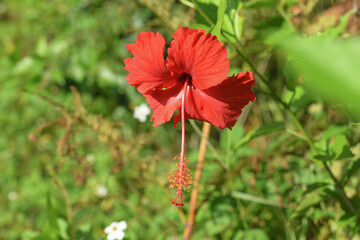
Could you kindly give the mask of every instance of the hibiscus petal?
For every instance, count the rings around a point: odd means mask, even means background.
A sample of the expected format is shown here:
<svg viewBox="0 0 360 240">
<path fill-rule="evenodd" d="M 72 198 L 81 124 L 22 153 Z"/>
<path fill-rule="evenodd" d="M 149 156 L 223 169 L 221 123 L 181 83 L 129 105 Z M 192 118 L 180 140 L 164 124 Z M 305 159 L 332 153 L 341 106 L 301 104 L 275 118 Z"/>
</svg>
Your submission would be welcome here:
<svg viewBox="0 0 360 240">
<path fill-rule="evenodd" d="M 203 90 L 200 90 L 190 86 L 187 92 L 185 102 L 185 119 L 194 119 L 202 121 L 206 121 L 222 129 L 228 127 L 230 130 L 235 124 L 242 111 L 242 108 L 250 101 L 255 101 L 255 95 L 251 90 L 251 88 L 255 83 L 252 72 L 248 72 L 244 73 L 240 73 L 236 76 L 229 77 L 220 84 L 211 88 Z M 180 114 L 177 114 L 174 119 L 174 127 L 181 119 Z"/>
<path fill-rule="evenodd" d="M 130 86 L 135 86 L 141 94 L 149 92 L 154 88 L 165 88 L 175 85 L 175 81 L 171 79 L 171 73 L 166 69 L 164 61 L 164 51 L 165 41 L 161 34 L 150 32 L 141 32 L 138 36 L 136 43 L 131 43 L 126 46 L 127 50 L 133 53 L 134 57 L 133 58 L 129 57 L 124 60 L 125 65 L 124 69 L 130 73 L 125 77 Z"/>
<path fill-rule="evenodd" d="M 159 125 L 169 121 L 173 115 L 174 111 L 178 110 L 180 107 L 183 94 L 183 88 L 184 86 L 182 82 L 178 82 L 177 84 L 171 88 L 164 90 L 157 89 L 152 91 L 150 94 L 144 95 L 150 107 L 153 111 L 153 115 L 151 120 L 155 120 L 153 126 Z"/>
<path fill-rule="evenodd" d="M 199 89 L 204 89 L 215 86 L 227 77 L 230 65 L 227 56 L 227 52 L 225 48 L 216 37 L 211 35 L 210 33 L 206 34 L 205 30 L 192 29 L 184 27 L 180 27 L 173 35 L 174 40 L 171 42 L 171 46 L 168 50 L 168 57 L 166 61 L 166 65 L 170 71 L 180 76 L 185 73 L 192 77 L 192 85 Z"/>
</svg>

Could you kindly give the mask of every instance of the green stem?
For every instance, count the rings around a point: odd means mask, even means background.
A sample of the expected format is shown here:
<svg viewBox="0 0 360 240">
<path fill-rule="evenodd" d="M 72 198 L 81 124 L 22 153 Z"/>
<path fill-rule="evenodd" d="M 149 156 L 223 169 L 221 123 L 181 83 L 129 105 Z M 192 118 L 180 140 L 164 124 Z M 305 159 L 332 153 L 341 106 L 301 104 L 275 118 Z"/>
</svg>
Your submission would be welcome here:
<svg viewBox="0 0 360 240">
<path fill-rule="evenodd" d="M 68 193 L 65 186 L 60 178 L 60 177 L 57 176 L 54 169 L 50 166 L 48 166 L 47 169 L 47 171 L 52 178 L 54 183 L 58 186 L 65 203 L 67 214 L 67 221 L 70 227 L 71 226 L 72 226 L 73 217 L 73 213 L 71 201 Z"/>
<path fill-rule="evenodd" d="M 359 211 L 356 209 L 349 199 L 344 191 L 342 186 L 337 178 L 336 178 L 327 164 L 326 161 L 322 161 L 323 164 L 330 176 L 335 183 L 336 186 L 340 192 L 341 196 L 346 204 L 352 212 L 358 216 L 359 218 L 360 214 Z"/>
<path fill-rule="evenodd" d="M 292 31 L 295 31 L 295 28 L 291 20 L 286 13 L 283 8 L 283 6 L 278 5 L 276 8 L 279 13 L 283 18 L 287 24 L 288 24 Z"/>
</svg>

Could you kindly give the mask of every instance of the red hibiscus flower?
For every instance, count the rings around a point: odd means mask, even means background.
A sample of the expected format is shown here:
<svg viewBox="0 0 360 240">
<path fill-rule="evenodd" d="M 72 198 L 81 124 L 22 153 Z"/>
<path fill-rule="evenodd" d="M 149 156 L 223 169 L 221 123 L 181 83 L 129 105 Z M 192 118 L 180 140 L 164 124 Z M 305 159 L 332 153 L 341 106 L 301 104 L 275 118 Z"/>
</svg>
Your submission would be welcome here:
<svg viewBox="0 0 360 240">
<path fill-rule="evenodd" d="M 189 189 L 192 179 L 186 166 L 187 162 L 184 152 L 185 138 L 185 119 L 194 119 L 208 122 L 222 129 L 227 127 L 231 129 L 240 115 L 243 107 L 250 101 L 255 101 L 255 95 L 250 89 L 255 83 L 252 72 L 240 73 L 227 78 L 230 65 L 225 48 L 216 37 L 202 30 L 180 27 L 173 35 L 174 39 L 167 51 L 168 55 L 165 63 L 164 58 L 164 52 L 165 40 L 159 33 L 147 32 L 140 33 L 136 43 L 127 44 L 126 48 L 135 56 L 124 60 L 125 65 L 124 69 L 129 72 L 126 79 L 130 86 L 135 86 L 140 93 L 144 95 L 153 112 L 154 126 L 167 122 L 172 118 L 174 111 L 180 110 L 174 119 L 174 127 L 181 119 L 182 123 L 182 144 L 178 170 L 170 174 L 171 187 L 178 187 L 177 196 L 172 204 L 182 205 L 182 190 Z"/>
</svg>

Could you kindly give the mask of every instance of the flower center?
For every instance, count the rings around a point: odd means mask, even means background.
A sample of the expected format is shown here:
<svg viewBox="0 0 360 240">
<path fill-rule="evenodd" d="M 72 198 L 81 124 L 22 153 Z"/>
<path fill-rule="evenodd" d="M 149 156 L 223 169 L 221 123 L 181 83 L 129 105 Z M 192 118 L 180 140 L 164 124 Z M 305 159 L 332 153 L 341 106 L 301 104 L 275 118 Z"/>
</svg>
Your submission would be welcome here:
<svg viewBox="0 0 360 240">
<path fill-rule="evenodd" d="M 193 180 L 190 174 L 190 170 L 187 167 L 188 161 L 185 157 L 185 101 L 188 84 L 190 84 L 191 76 L 187 74 L 183 74 L 179 80 L 182 80 L 184 76 L 184 87 L 182 99 L 181 110 L 180 108 L 181 114 L 182 131 L 182 135 L 181 150 L 180 157 L 176 157 L 175 159 L 179 159 L 179 164 L 177 164 L 177 170 L 174 169 L 174 172 L 169 172 L 170 175 L 169 178 L 171 184 L 170 187 L 171 188 L 177 187 L 177 195 L 175 199 L 172 203 L 178 206 L 183 206 L 182 190 L 188 190 L 190 187 Z"/>
<path fill-rule="evenodd" d="M 181 77 L 178 79 L 185 84 L 186 80 L 188 85 L 192 85 L 192 78 L 190 74 L 186 73 L 182 73 Z"/>
</svg>

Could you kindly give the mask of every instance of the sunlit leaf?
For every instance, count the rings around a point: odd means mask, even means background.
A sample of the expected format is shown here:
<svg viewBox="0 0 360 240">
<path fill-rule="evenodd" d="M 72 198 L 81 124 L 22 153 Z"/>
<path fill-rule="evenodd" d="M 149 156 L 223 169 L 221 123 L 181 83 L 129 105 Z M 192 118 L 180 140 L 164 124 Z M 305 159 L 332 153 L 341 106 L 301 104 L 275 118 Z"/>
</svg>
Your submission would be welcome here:
<svg viewBox="0 0 360 240">
<path fill-rule="evenodd" d="M 304 195 L 314 191 L 317 190 L 323 189 L 327 187 L 329 184 L 330 183 L 322 182 L 317 182 L 306 186 L 306 191 L 303 193 Z"/>
<path fill-rule="evenodd" d="M 339 23 L 338 26 L 333 27 L 326 29 L 325 33 L 324 31 L 324 36 L 325 36 L 329 37 L 334 38 L 338 36 L 345 30 L 348 25 L 348 21 L 350 16 L 354 14 L 354 10 L 352 9 L 345 14 L 339 19 Z"/>
<path fill-rule="evenodd" d="M 343 175 L 342 182 L 344 182 L 351 178 L 354 174 L 360 170 L 360 159 L 355 159 L 357 160 L 352 161 L 348 168 Z"/>
<path fill-rule="evenodd" d="M 297 71 L 294 68 L 292 64 L 288 61 L 287 61 L 284 66 L 283 74 L 284 74 L 286 86 L 288 90 L 293 91 L 295 90 L 296 83 L 299 76 Z"/>
<path fill-rule="evenodd" d="M 227 4 L 227 0 L 221 0 L 218 6 L 217 15 L 217 20 L 215 26 L 213 28 L 212 33 L 215 35 L 219 38 L 221 37 L 221 29 L 224 18 L 225 12 L 226 12 Z"/>
<path fill-rule="evenodd" d="M 320 202 L 324 200 L 324 197 L 318 193 L 311 193 L 306 195 L 305 195 L 303 200 L 301 201 L 292 214 L 290 218 L 290 219 L 294 219 L 303 215 L 304 215 L 307 210 L 312 207 L 320 203 Z"/>
<path fill-rule="evenodd" d="M 48 222 L 49 224 L 52 229 L 56 230 L 58 229 L 57 214 L 57 213 L 53 205 L 51 198 L 50 193 L 48 193 L 47 198 L 47 204 Z"/>
<path fill-rule="evenodd" d="M 243 19 L 238 13 L 242 5 L 241 1 L 237 0 L 196 0 L 195 3 L 195 9 L 197 9 L 196 19 L 198 23 L 195 25 L 191 25 L 192 29 L 197 27 L 207 30 L 212 29 L 212 33 L 217 36 L 221 40 L 228 40 L 235 43 L 240 40 L 240 37 L 242 33 L 242 29 Z M 222 35 L 223 35 L 227 38 L 223 39 Z"/>
<path fill-rule="evenodd" d="M 253 8 L 269 8 L 276 7 L 276 5 L 277 5 L 275 0 L 253 0 L 246 2 L 247 3 L 243 6 L 246 8 L 252 9 Z"/>
<path fill-rule="evenodd" d="M 244 18 L 238 14 L 242 6 L 241 2 L 237 0 L 227 0 L 228 4 L 222 27 L 222 34 L 229 40 L 234 43 L 238 42 L 240 39 L 242 32 L 243 26 L 243 22 Z"/>
<path fill-rule="evenodd" d="M 327 161 L 334 160 L 340 160 L 346 158 L 350 158 L 354 156 L 355 155 L 351 152 L 349 144 L 345 135 L 341 134 L 342 135 L 337 135 L 331 139 L 321 139 L 316 145 L 321 151 L 321 153 L 314 156 L 314 158 L 321 160 Z"/>
<path fill-rule="evenodd" d="M 358 66 L 358 59 L 360 59 L 360 48 L 359 39 L 352 39 L 332 40 L 331 38 L 321 37 L 305 38 L 293 36 L 284 37 L 281 33 L 280 35 L 274 35 L 271 41 L 274 42 L 287 53 L 291 56 L 294 61 L 294 66 L 297 70 L 299 74 L 304 75 L 305 79 L 305 86 L 314 93 L 326 99 L 330 102 L 337 105 L 345 110 L 354 117 L 360 118 L 360 110 L 357 105 L 360 101 L 360 81 L 358 81 L 360 74 L 360 69 Z"/>
<path fill-rule="evenodd" d="M 250 229 L 250 230 L 246 232 L 245 237 L 244 239 L 247 240 L 266 240 L 270 239 L 265 232 L 261 229 Z"/>
<path fill-rule="evenodd" d="M 329 139 L 330 137 L 342 134 L 348 133 L 350 130 L 348 126 L 344 125 L 331 125 L 330 127 L 326 129 L 324 133 L 322 134 L 321 138 L 324 139 Z"/>
<path fill-rule="evenodd" d="M 354 214 L 350 212 L 346 212 L 344 215 L 343 214 L 339 220 L 338 225 L 340 227 L 344 227 L 348 225 L 354 221 L 356 220 L 356 214 Z"/>
<path fill-rule="evenodd" d="M 69 227 L 67 222 L 63 219 L 62 218 L 58 218 L 57 220 L 59 228 L 59 236 L 63 239 L 70 239 L 70 238 L 67 231 L 68 231 L 68 227 Z"/>
</svg>

